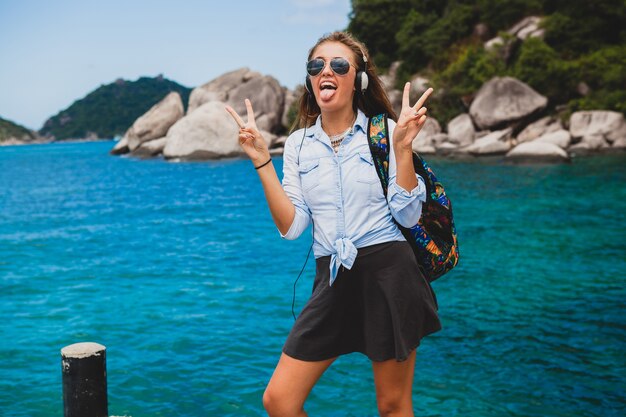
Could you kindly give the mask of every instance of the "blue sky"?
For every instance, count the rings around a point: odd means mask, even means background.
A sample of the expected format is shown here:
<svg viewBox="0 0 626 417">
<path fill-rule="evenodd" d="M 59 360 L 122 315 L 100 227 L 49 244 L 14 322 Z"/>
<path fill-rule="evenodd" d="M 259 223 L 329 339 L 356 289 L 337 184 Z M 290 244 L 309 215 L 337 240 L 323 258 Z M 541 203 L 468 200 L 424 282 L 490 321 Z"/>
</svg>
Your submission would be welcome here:
<svg viewBox="0 0 626 417">
<path fill-rule="evenodd" d="M 225 72 L 245 66 L 277 78 L 282 85 L 293 88 L 304 79 L 306 55 L 309 49 L 322 34 L 347 27 L 351 0 L 199 1 L 195 0 L 166 1 L 72 0 L 0 0 L 0 116 L 35 130 L 41 128 L 45 120 L 103 84 L 108 84 L 118 78 L 134 80 L 141 76 L 155 76 L 161 73 L 167 78 L 189 87 L 198 86 Z"/>
</svg>

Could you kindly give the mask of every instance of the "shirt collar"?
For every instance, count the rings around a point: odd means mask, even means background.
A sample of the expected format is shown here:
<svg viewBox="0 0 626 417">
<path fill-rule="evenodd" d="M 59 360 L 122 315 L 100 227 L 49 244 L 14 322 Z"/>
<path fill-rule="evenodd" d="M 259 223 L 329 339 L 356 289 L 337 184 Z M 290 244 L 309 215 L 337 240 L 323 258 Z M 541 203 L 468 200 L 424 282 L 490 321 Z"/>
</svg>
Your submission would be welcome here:
<svg viewBox="0 0 626 417">
<path fill-rule="evenodd" d="M 357 116 L 355 122 L 353 126 L 355 133 L 357 128 L 361 128 L 361 131 L 365 133 L 367 128 L 369 118 L 359 109 L 357 111 Z M 315 124 L 311 127 L 307 133 L 306 137 L 311 137 L 315 136 L 315 137 L 319 138 L 322 133 L 321 118 L 321 113 L 317 118 Z"/>
</svg>

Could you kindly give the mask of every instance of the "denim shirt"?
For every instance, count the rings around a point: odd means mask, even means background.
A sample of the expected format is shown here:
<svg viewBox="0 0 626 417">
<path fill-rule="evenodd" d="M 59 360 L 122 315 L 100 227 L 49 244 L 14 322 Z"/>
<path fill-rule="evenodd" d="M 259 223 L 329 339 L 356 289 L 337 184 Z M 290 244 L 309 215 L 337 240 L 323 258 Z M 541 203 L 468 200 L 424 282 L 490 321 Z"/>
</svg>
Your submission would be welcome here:
<svg viewBox="0 0 626 417">
<path fill-rule="evenodd" d="M 393 221 L 392 216 L 403 226 L 411 227 L 418 223 L 422 208 L 422 203 L 426 201 L 426 191 L 423 179 L 416 173 L 418 184 L 410 193 L 396 184 L 396 164 L 392 141 L 395 122 L 390 119 L 388 132 L 390 144 L 388 196 L 386 200 L 377 175 L 368 143 L 367 130 L 369 118 L 359 109 L 354 125 L 342 142 L 336 154 L 331 146 L 329 137 L 321 128 L 321 115 L 313 126 L 295 131 L 287 138 L 284 149 L 283 174 L 282 186 L 295 207 L 295 217 L 287 233 L 280 236 L 291 241 L 300 236 L 313 219 L 313 250 L 315 258 L 330 255 L 330 286 L 335 281 L 340 265 L 351 270 L 359 248 L 385 242 L 405 240 L 399 229 Z"/>
</svg>

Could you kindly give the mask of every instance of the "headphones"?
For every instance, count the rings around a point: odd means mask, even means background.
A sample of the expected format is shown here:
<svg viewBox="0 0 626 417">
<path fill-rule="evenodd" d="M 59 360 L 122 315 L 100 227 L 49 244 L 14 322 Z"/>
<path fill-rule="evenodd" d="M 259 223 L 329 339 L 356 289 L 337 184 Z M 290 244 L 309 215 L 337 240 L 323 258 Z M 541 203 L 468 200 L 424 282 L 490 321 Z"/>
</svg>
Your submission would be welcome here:
<svg viewBox="0 0 626 417">
<path fill-rule="evenodd" d="M 366 71 L 358 70 L 355 79 L 355 87 L 363 96 L 368 87 L 369 83 L 369 79 Z M 309 75 L 307 74 L 305 81 L 305 88 L 308 93 L 313 97 L 313 88 L 311 80 Z M 365 68 L 367 68 L 367 59 L 364 53 L 362 53 L 362 56 Z"/>
</svg>

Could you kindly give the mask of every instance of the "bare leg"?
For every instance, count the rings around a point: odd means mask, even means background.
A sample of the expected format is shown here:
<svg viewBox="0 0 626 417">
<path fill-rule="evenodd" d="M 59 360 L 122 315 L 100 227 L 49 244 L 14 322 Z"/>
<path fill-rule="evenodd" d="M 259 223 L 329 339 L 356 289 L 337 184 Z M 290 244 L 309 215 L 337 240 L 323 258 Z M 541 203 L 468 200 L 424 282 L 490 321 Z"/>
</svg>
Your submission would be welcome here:
<svg viewBox="0 0 626 417">
<path fill-rule="evenodd" d="M 414 417 L 412 402 L 412 388 L 416 354 L 416 350 L 413 350 L 407 359 L 402 362 L 398 362 L 394 359 L 382 362 L 372 362 L 376 391 L 378 409 L 381 417 Z"/>
<path fill-rule="evenodd" d="M 296 359 L 282 353 L 272 377 L 265 391 L 263 398 L 263 403 L 267 412 L 270 417 L 303 417 L 307 416 L 303 408 L 304 403 L 313 387 L 325 371 L 332 363 L 337 358 L 332 358 L 327 360 L 310 362 Z"/>
</svg>

